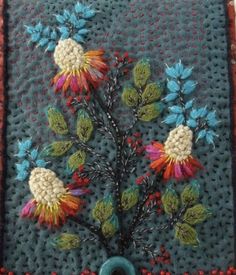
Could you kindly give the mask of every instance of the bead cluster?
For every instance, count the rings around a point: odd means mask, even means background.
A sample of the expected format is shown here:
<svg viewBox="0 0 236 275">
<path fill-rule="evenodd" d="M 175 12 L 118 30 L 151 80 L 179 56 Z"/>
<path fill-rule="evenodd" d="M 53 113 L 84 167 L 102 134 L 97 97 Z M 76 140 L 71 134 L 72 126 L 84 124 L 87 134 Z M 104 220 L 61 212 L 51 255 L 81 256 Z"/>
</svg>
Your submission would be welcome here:
<svg viewBox="0 0 236 275">
<path fill-rule="evenodd" d="M 182 161 L 186 159 L 191 155 L 192 147 L 192 142 L 193 134 L 189 127 L 181 125 L 171 131 L 170 132 L 168 137 L 165 143 L 164 149 L 166 154 L 178 161 Z"/>
<path fill-rule="evenodd" d="M 141 135 L 142 136 L 140 132 L 137 132 L 132 135 L 132 136 L 127 138 L 127 143 L 133 150 L 137 155 L 141 155 L 144 152 L 145 148 L 143 145 L 143 140 L 141 139 Z"/>
<path fill-rule="evenodd" d="M 64 185 L 62 181 L 58 178 L 54 172 L 48 169 L 44 168 L 36 167 L 31 172 L 29 180 L 29 186 L 32 193 L 36 201 L 40 203 L 46 204 L 49 206 L 58 202 L 59 198 L 64 195 L 67 191 L 64 187 Z"/>
<path fill-rule="evenodd" d="M 154 205 L 158 207 L 157 208 L 156 211 L 158 215 L 161 215 L 163 213 L 162 202 L 161 198 L 161 194 L 160 192 L 156 192 L 154 193 L 149 195 L 148 199 L 145 204 L 147 207 L 151 205 L 154 206 Z"/>
<path fill-rule="evenodd" d="M 75 41 L 74 40 L 69 38 L 64 40 L 59 40 L 58 44 L 55 49 L 54 56 L 55 63 L 58 65 L 61 70 L 69 71 L 73 70 L 77 70 L 84 66 L 85 61 L 83 47 Z"/>
</svg>

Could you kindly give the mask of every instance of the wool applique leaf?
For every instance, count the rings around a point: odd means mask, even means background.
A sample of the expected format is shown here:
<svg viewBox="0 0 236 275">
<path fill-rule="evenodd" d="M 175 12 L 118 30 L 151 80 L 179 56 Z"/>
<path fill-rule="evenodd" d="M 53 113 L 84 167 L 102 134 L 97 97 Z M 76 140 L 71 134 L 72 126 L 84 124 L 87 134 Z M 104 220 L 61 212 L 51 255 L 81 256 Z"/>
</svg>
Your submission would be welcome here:
<svg viewBox="0 0 236 275">
<path fill-rule="evenodd" d="M 78 115 L 77 124 L 77 135 L 82 142 L 87 142 L 91 137 L 93 130 L 93 123 L 91 119 L 85 111 L 83 113 L 79 113 Z"/>
<path fill-rule="evenodd" d="M 151 103 L 159 99 L 162 93 L 163 89 L 156 83 L 150 83 L 145 87 L 144 91 L 141 96 L 142 96 L 142 104 L 146 104 Z"/>
<path fill-rule="evenodd" d="M 122 99 L 123 103 L 124 103 L 129 107 L 133 107 L 138 106 L 140 98 L 140 97 L 136 89 L 132 87 L 127 87 L 125 88 L 124 89 L 122 95 Z"/>
<path fill-rule="evenodd" d="M 57 134 L 64 135 L 68 133 L 68 127 L 63 115 L 62 115 L 60 111 L 59 112 L 56 108 L 50 107 L 49 107 L 47 111 L 48 123 L 49 121 L 49 127 Z"/>
<path fill-rule="evenodd" d="M 191 206 L 197 203 L 197 202 L 199 198 L 200 192 L 199 193 L 200 187 L 197 181 L 193 180 L 190 184 L 185 187 L 181 194 L 181 200 L 183 205 L 186 206 Z"/>
<path fill-rule="evenodd" d="M 198 204 L 190 208 L 188 208 L 184 215 L 183 220 L 187 223 L 193 225 L 200 223 L 201 223 L 207 219 L 211 214 L 209 210 L 203 205 L 202 204 Z"/>
<path fill-rule="evenodd" d="M 139 197 L 139 190 L 138 186 L 133 186 L 127 189 L 128 190 L 123 191 L 121 198 L 121 201 L 122 209 L 126 211 L 130 209 L 138 203 Z"/>
<path fill-rule="evenodd" d="M 155 103 L 154 103 L 143 106 L 138 110 L 138 116 L 139 120 L 148 122 L 156 118 L 160 115 L 164 108 L 164 107 L 163 103 L 159 102 Z"/>
<path fill-rule="evenodd" d="M 110 218 L 103 223 L 101 228 L 102 230 L 102 232 L 105 237 L 106 238 L 110 238 L 114 236 L 118 229 L 119 228 L 119 224 L 117 216 L 114 213 Z"/>
<path fill-rule="evenodd" d="M 162 201 L 164 209 L 164 211 L 168 214 L 173 214 L 177 212 L 179 208 L 179 199 L 177 194 L 174 189 L 170 188 L 167 188 L 167 189 L 163 195 L 162 197 Z"/>
<path fill-rule="evenodd" d="M 147 82 L 149 79 L 151 75 L 151 70 L 149 62 L 146 60 L 140 60 L 136 65 L 133 70 L 133 72 L 134 82 L 136 87 L 140 88 L 144 87 Z"/>
<path fill-rule="evenodd" d="M 112 216 L 114 210 L 113 205 L 112 198 L 109 196 L 101 200 L 97 201 L 95 206 L 93 210 L 92 209 L 92 214 L 93 218 L 101 223 L 103 223 L 107 220 Z"/>
<path fill-rule="evenodd" d="M 68 161 L 67 162 L 67 171 L 70 173 L 72 173 L 82 165 L 85 163 L 86 158 L 86 154 L 83 150 L 79 150 L 77 151 L 69 157 Z"/>
<path fill-rule="evenodd" d="M 78 248 L 80 245 L 80 238 L 79 236 L 74 234 L 63 233 L 53 239 L 51 242 L 52 246 L 60 250 L 68 250 Z"/>
<path fill-rule="evenodd" d="M 177 223 L 175 226 L 175 238 L 179 240 L 182 245 L 185 245 L 198 246 L 199 242 L 196 230 L 192 227 L 189 225 L 185 223 Z"/>
<path fill-rule="evenodd" d="M 42 155 L 54 157 L 58 157 L 63 155 L 72 147 L 73 143 L 72 141 L 56 141 L 46 147 L 42 152 Z"/>
</svg>

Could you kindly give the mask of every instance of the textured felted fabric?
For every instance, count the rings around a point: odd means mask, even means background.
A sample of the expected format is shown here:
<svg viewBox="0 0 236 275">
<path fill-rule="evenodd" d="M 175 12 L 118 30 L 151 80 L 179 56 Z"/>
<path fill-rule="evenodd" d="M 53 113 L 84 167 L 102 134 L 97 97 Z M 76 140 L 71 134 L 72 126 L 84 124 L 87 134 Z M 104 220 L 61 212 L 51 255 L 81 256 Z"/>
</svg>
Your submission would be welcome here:
<svg viewBox="0 0 236 275">
<path fill-rule="evenodd" d="M 121 0 L 84 1 L 83 2 L 94 6 L 99 12 L 90 24 L 91 31 L 85 44 L 86 50 L 102 47 L 108 52 L 117 51 L 128 51 L 134 59 L 149 58 L 156 79 L 163 80 L 164 64 L 175 64 L 180 58 L 186 66 L 194 66 L 193 78 L 199 83 L 195 96 L 198 103 L 203 106 L 206 104 L 216 109 L 220 122 L 216 132 L 219 136 L 215 143 L 215 148 L 207 146 L 200 141 L 194 153 L 204 166 L 204 170 L 197 174 L 201 187 L 201 201 L 211 209 L 212 217 L 197 227 L 201 246 L 194 248 L 181 246 L 174 238 L 173 231 L 149 234 L 144 238 L 158 247 L 163 243 L 171 255 L 172 263 L 166 268 L 174 274 L 181 274 L 186 271 L 191 273 L 199 269 L 210 270 L 216 268 L 225 269 L 234 263 L 234 236 L 232 172 L 230 131 L 230 86 L 228 65 L 225 5 L 221 0 L 187 0 L 165 0 L 161 1 Z M 17 182 L 15 169 L 17 145 L 17 140 L 32 137 L 36 145 L 48 145 L 55 137 L 46 125 L 45 107 L 52 104 L 63 110 L 72 128 L 76 119 L 66 111 L 65 104 L 59 95 L 55 95 L 49 83 L 55 72 L 52 55 L 33 48 L 28 42 L 29 38 L 25 32 L 25 26 L 41 21 L 53 26 L 55 22 L 54 14 L 74 5 L 76 1 L 68 0 L 64 1 L 42 0 L 27 1 L 23 0 L 8 0 L 7 5 L 7 93 L 8 97 L 7 114 L 7 174 L 5 186 L 4 266 L 21 273 L 28 271 L 34 274 L 49 274 L 54 271 L 64 274 L 72 274 L 88 267 L 92 270 L 98 270 L 106 258 L 103 248 L 97 242 L 89 242 L 82 245 L 80 249 L 65 252 L 55 251 L 48 240 L 57 234 L 56 230 L 41 228 L 31 221 L 23 220 L 18 216 L 23 205 L 30 197 L 29 188 L 26 183 Z M 152 123 L 138 123 L 137 130 L 142 131 L 145 145 L 156 139 L 164 142 L 170 128 L 161 123 L 162 117 Z M 92 222 L 91 210 L 98 199 L 110 192 L 109 184 L 98 181 L 92 183 L 94 194 L 86 198 L 88 209 L 82 214 Z M 112 162 L 115 148 L 98 133 L 90 143 L 100 151 L 108 155 Z M 143 266 L 149 267 L 148 261 L 138 249 L 129 248 L 124 255 L 134 264 L 137 270 Z M 65 158 L 51 160 L 50 168 L 55 171 L 62 180 L 67 180 L 64 172 Z M 79 232 L 85 237 L 87 232 L 69 221 L 59 232 Z M 147 158 L 138 163 L 138 168 L 124 186 L 146 171 Z M 122 118 L 127 118 L 127 109 L 119 106 L 117 113 Z M 161 221 L 162 217 L 154 217 L 144 226 L 151 226 Z M 128 226 L 132 212 L 125 219 Z M 177 184 L 176 189 L 182 190 L 182 186 Z"/>
</svg>

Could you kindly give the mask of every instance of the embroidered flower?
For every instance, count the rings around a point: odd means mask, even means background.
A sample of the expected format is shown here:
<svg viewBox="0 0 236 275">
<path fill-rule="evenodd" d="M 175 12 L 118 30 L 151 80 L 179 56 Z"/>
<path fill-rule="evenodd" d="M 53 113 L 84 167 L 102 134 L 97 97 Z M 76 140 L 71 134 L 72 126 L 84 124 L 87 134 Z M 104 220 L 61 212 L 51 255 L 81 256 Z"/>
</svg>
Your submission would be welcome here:
<svg viewBox="0 0 236 275">
<path fill-rule="evenodd" d="M 193 134 L 189 127 L 181 125 L 169 132 L 169 135 L 164 145 L 154 141 L 151 145 L 146 146 L 146 150 L 148 154 L 149 159 L 153 161 L 150 165 L 150 168 L 158 172 L 164 171 L 163 178 L 166 180 L 173 178 L 180 180 L 186 178 L 193 177 L 198 169 L 202 168 L 201 164 L 191 155 L 192 147 L 192 140 Z"/>
<path fill-rule="evenodd" d="M 91 90 L 91 86 L 95 89 L 97 88 L 101 81 L 105 79 L 105 76 L 108 70 L 108 66 L 105 62 L 104 56 L 104 51 L 102 50 L 89 51 L 85 53 L 82 46 L 72 39 L 66 39 L 64 40 L 60 40 L 55 50 L 54 54 L 54 58 L 55 62 L 59 67 L 60 71 L 54 78 L 52 82 L 55 86 L 55 91 L 61 90 L 65 93 L 70 87 L 75 94 L 85 92 L 89 94 Z"/>
<path fill-rule="evenodd" d="M 81 208 L 83 203 L 81 199 L 77 197 L 86 194 L 88 190 L 78 189 L 71 190 L 65 187 L 62 181 L 58 178 L 54 172 L 50 170 L 45 168 L 41 168 L 37 167 L 32 170 L 30 176 L 29 180 L 29 184 L 30 190 L 34 198 L 27 203 L 22 210 L 21 215 L 22 217 L 37 218 L 40 224 L 45 224 L 50 227 L 54 226 L 57 227 L 61 224 L 64 224 L 67 216 L 75 216 Z"/>
</svg>

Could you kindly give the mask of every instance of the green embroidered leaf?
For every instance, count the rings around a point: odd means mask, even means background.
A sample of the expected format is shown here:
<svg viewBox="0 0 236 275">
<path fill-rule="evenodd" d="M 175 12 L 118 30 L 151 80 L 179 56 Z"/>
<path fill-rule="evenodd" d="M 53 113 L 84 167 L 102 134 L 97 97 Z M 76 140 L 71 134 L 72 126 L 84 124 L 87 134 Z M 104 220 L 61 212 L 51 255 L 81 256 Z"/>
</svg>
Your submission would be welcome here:
<svg viewBox="0 0 236 275">
<path fill-rule="evenodd" d="M 101 223 L 104 223 L 108 218 L 112 216 L 113 212 L 113 207 L 112 198 L 109 196 L 101 200 L 97 201 L 95 206 L 93 210 L 92 209 L 92 214 L 93 218 Z"/>
<path fill-rule="evenodd" d="M 142 94 L 142 103 L 145 104 L 151 103 L 159 99 L 162 93 L 162 88 L 156 83 L 151 83 L 147 85 L 143 93 Z"/>
<path fill-rule="evenodd" d="M 133 107 L 138 105 L 139 103 L 139 99 L 140 97 L 138 93 L 135 88 L 131 87 L 127 87 L 125 88 L 124 89 L 122 95 L 122 101 L 129 107 Z"/>
<path fill-rule="evenodd" d="M 144 87 L 146 83 L 150 77 L 151 75 L 151 70 L 149 62 L 146 60 L 140 60 L 136 65 L 134 68 L 133 73 L 135 86 L 139 88 Z"/>
<path fill-rule="evenodd" d="M 129 188 L 122 193 L 121 201 L 122 209 L 126 211 L 130 209 L 131 208 L 136 205 L 139 199 L 139 190 L 138 186 L 133 186 Z"/>
<path fill-rule="evenodd" d="M 41 154 L 44 156 L 57 157 L 64 155 L 68 150 L 72 147 L 73 143 L 72 141 L 56 141 L 54 142 L 46 147 L 47 148 L 44 148 Z"/>
<path fill-rule="evenodd" d="M 101 227 L 103 235 L 107 238 L 110 238 L 114 236 L 117 231 L 119 227 L 118 219 L 116 215 L 114 213 L 111 217 L 102 224 L 102 229 Z"/>
<path fill-rule="evenodd" d="M 78 170 L 78 167 L 84 164 L 86 159 L 86 153 L 84 151 L 80 150 L 77 151 L 73 154 L 72 154 L 68 160 L 67 165 L 67 169 L 69 173 L 73 173 L 77 168 Z"/>
<path fill-rule="evenodd" d="M 158 117 L 161 113 L 164 107 L 163 107 L 164 105 L 160 102 L 156 103 L 154 103 L 146 105 L 142 107 L 138 110 L 138 116 L 139 120 L 148 122 Z"/>
<path fill-rule="evenodd" d="M 77 135 L 82 142 L 87 142 L 91 137 L 93 130 L 93 123 L 91 119 L 87 113 L 83 110 L 81 110 L 78 115 L 77 124 Z"/>
<path fill-rule="evenodd" d="M 162 197 L 162 201 L 164 209 L 167 214 L 172 214 L 177 212 L 179 208 L 179 199 L 177 194 L 174 189 L 170 188 L 167 188 L 163 196 Z"/>
<path fill-rule="evenodd" d="M 187 223 L 193 225 L 200 223 L 201 223 L 207 219 L 211 214 L 209 210 L 203 205 L 202 204 L 198 204 L 188 209 L 187 210 L 184 215 L 183 220 Z"/>
<path fill-rule="evenodd" d="M 198 239 L 196 230 L 189 225 L 185 223 L 177 223 L 175 227 L 175 238 L 179 240 L 182 245 L 187 245 L 196 246 L 199 244 L 199 240 Z"/>
<path fill-rule="evenodd" d="M 200 187 L 197 181 L 195 180 L 193 181 L 191 181 L 191 183 L 185 187 L 181 194 L 181 200 L 183 205 L 186 206 L 191 206 L 197 203 L 197 202 L 199 198 L 199 193 Z"/>
<path fill-rule="evenodd" d="M 62 233 L 64 234 L 61 234 L 52 240 L 51 243 L 55 248 L 62 250 L 68 250 L 78 248 L 80 245 L 80 239 L 78 235 L 70 234 L 66 233 Z"/>
<path fill-rule="evenodd" d="M 50 107 L 47 110 L 47 116 L 49 123 L 49 127 L 57 134 L 64 135 L 68 133 L 68 129 L 67 124 L 63 116 L 60 111 L 59 112 L 56 108 Z"/>
</svg>

